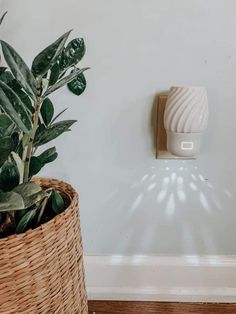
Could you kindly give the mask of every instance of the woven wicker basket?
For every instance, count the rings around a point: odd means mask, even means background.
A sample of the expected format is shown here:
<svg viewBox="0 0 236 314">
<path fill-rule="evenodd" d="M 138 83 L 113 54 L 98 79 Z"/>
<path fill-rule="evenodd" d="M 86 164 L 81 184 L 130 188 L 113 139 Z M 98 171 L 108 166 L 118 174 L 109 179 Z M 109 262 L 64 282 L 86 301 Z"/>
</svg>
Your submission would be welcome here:
<svg viewBox="0 0 236 314">
<path fill-rule="evenodd" d="M 68 195 L 71 201 L 69 206 L 62 214 L 58 215 L 53 219 L 37 228 L 18 235 L 13 235 L 0 240 L 0 314 L 42 314 L 46 313 L 51 314 L 57 313 L 70 314 L 88 313 L 87 304 L 87 300 L 84 277 L 83 254 L 78 205 L 78 195 L 70 185 L 58 180 L 37 178 L 36 180 L 44 187 L 54 187 L 60 191 Z"/>
</svg>

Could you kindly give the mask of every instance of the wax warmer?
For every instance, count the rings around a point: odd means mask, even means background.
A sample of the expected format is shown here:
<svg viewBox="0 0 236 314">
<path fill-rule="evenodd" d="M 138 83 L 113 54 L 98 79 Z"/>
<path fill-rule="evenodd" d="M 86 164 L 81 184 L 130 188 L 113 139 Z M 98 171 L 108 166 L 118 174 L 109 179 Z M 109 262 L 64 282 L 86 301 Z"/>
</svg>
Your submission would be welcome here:
<svg viewBox="0 0 236 314">
<path fill-rule="evenodd" d="M 170 88 L 167 98 L 164 114 L 164 125 L 167 136 L 167 150 L 173 155 L 181 157 L 194 157 L 199 153 L 202 134 L 206 128 L 208 120 L 208 104 L 206 88 L 204 87 L 196 87 L 174 86 Z"/>
</svg>

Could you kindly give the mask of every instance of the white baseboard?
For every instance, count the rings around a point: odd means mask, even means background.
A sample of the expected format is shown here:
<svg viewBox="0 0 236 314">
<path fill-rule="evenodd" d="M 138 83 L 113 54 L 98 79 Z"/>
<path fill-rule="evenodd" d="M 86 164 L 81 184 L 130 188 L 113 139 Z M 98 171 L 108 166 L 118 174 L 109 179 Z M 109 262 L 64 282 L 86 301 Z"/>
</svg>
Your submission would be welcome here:
<svg viewBox="0 0 236 314">
<path fill-rule="evenodd" d="M 236 303 L 236 256 L 85 256 L 86 279 L 88 294 L 90 300 L 118 300 L 151 301 L 202 302 L 219 302 Z"/>
</svg>

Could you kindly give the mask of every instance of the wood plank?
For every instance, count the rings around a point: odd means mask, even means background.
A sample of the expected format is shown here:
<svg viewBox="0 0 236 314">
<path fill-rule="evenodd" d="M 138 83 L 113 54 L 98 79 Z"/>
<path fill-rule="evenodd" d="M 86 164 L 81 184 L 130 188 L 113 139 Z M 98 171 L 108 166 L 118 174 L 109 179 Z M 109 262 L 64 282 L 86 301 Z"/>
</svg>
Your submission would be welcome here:
<svg viewBox="0 0 236 314">
<path fill-rule="evenodd" d="M 89 301 L 89 314 L 232 314 L 236 313 L 236 303 L 232 304 L 204 303 L 181 303 L 159 302 L 153 302 L 131 301 Z"/>
<path fill-rule="evenodd" d="M 167 100 L 167 95 L 159 95 L 158 98 L 157 118 L 157 153 L 158 155 L 158 151 L 166 151 L 167 149 L 167 138 L 166 131 L 164 127 L 164 116 L 165 108 Z"/>
</svg>

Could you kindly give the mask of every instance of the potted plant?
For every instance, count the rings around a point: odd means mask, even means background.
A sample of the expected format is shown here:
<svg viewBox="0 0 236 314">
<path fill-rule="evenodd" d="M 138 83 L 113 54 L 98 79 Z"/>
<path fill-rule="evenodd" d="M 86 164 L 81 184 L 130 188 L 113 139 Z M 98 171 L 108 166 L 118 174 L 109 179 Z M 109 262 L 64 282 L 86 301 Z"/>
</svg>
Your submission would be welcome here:
<svg viewBox="0 0 236 314">
<path fill-rule="evenodd" d="M 59 180 L 34 177 L 44 166 L 57 158 L 57 152 L 54 146 L 43 149 L 43 146 L 69 130 L 76 120 L 66 120 L 58 121 L 65 110 L 54 116 L 54 107 L 50 97 L 52 93 L 65 85 L 75 94 L 79 95 L 85 90 L 86 82 L 83 72 L 88 68 L 79 69 L 78 64 L 85 54 L 85 46 L 83 38 L 76 38 L 66 44 L 70 31 L 63 35 L 37 55 L 33 61 L 31 70 L 26 64 L 18 53 L 5 41 L 1 40 L 2 53 L 7 67 L 0 66 L 0 253 L 0 313 L 31 313 L 87 313 L 87 300 L 84 279 L 83 256 L 78 206 L 78 196 L 74 189 L 68 184 Z M 0 20 L 1 25 L 4 15 Z"/>
</svg>

